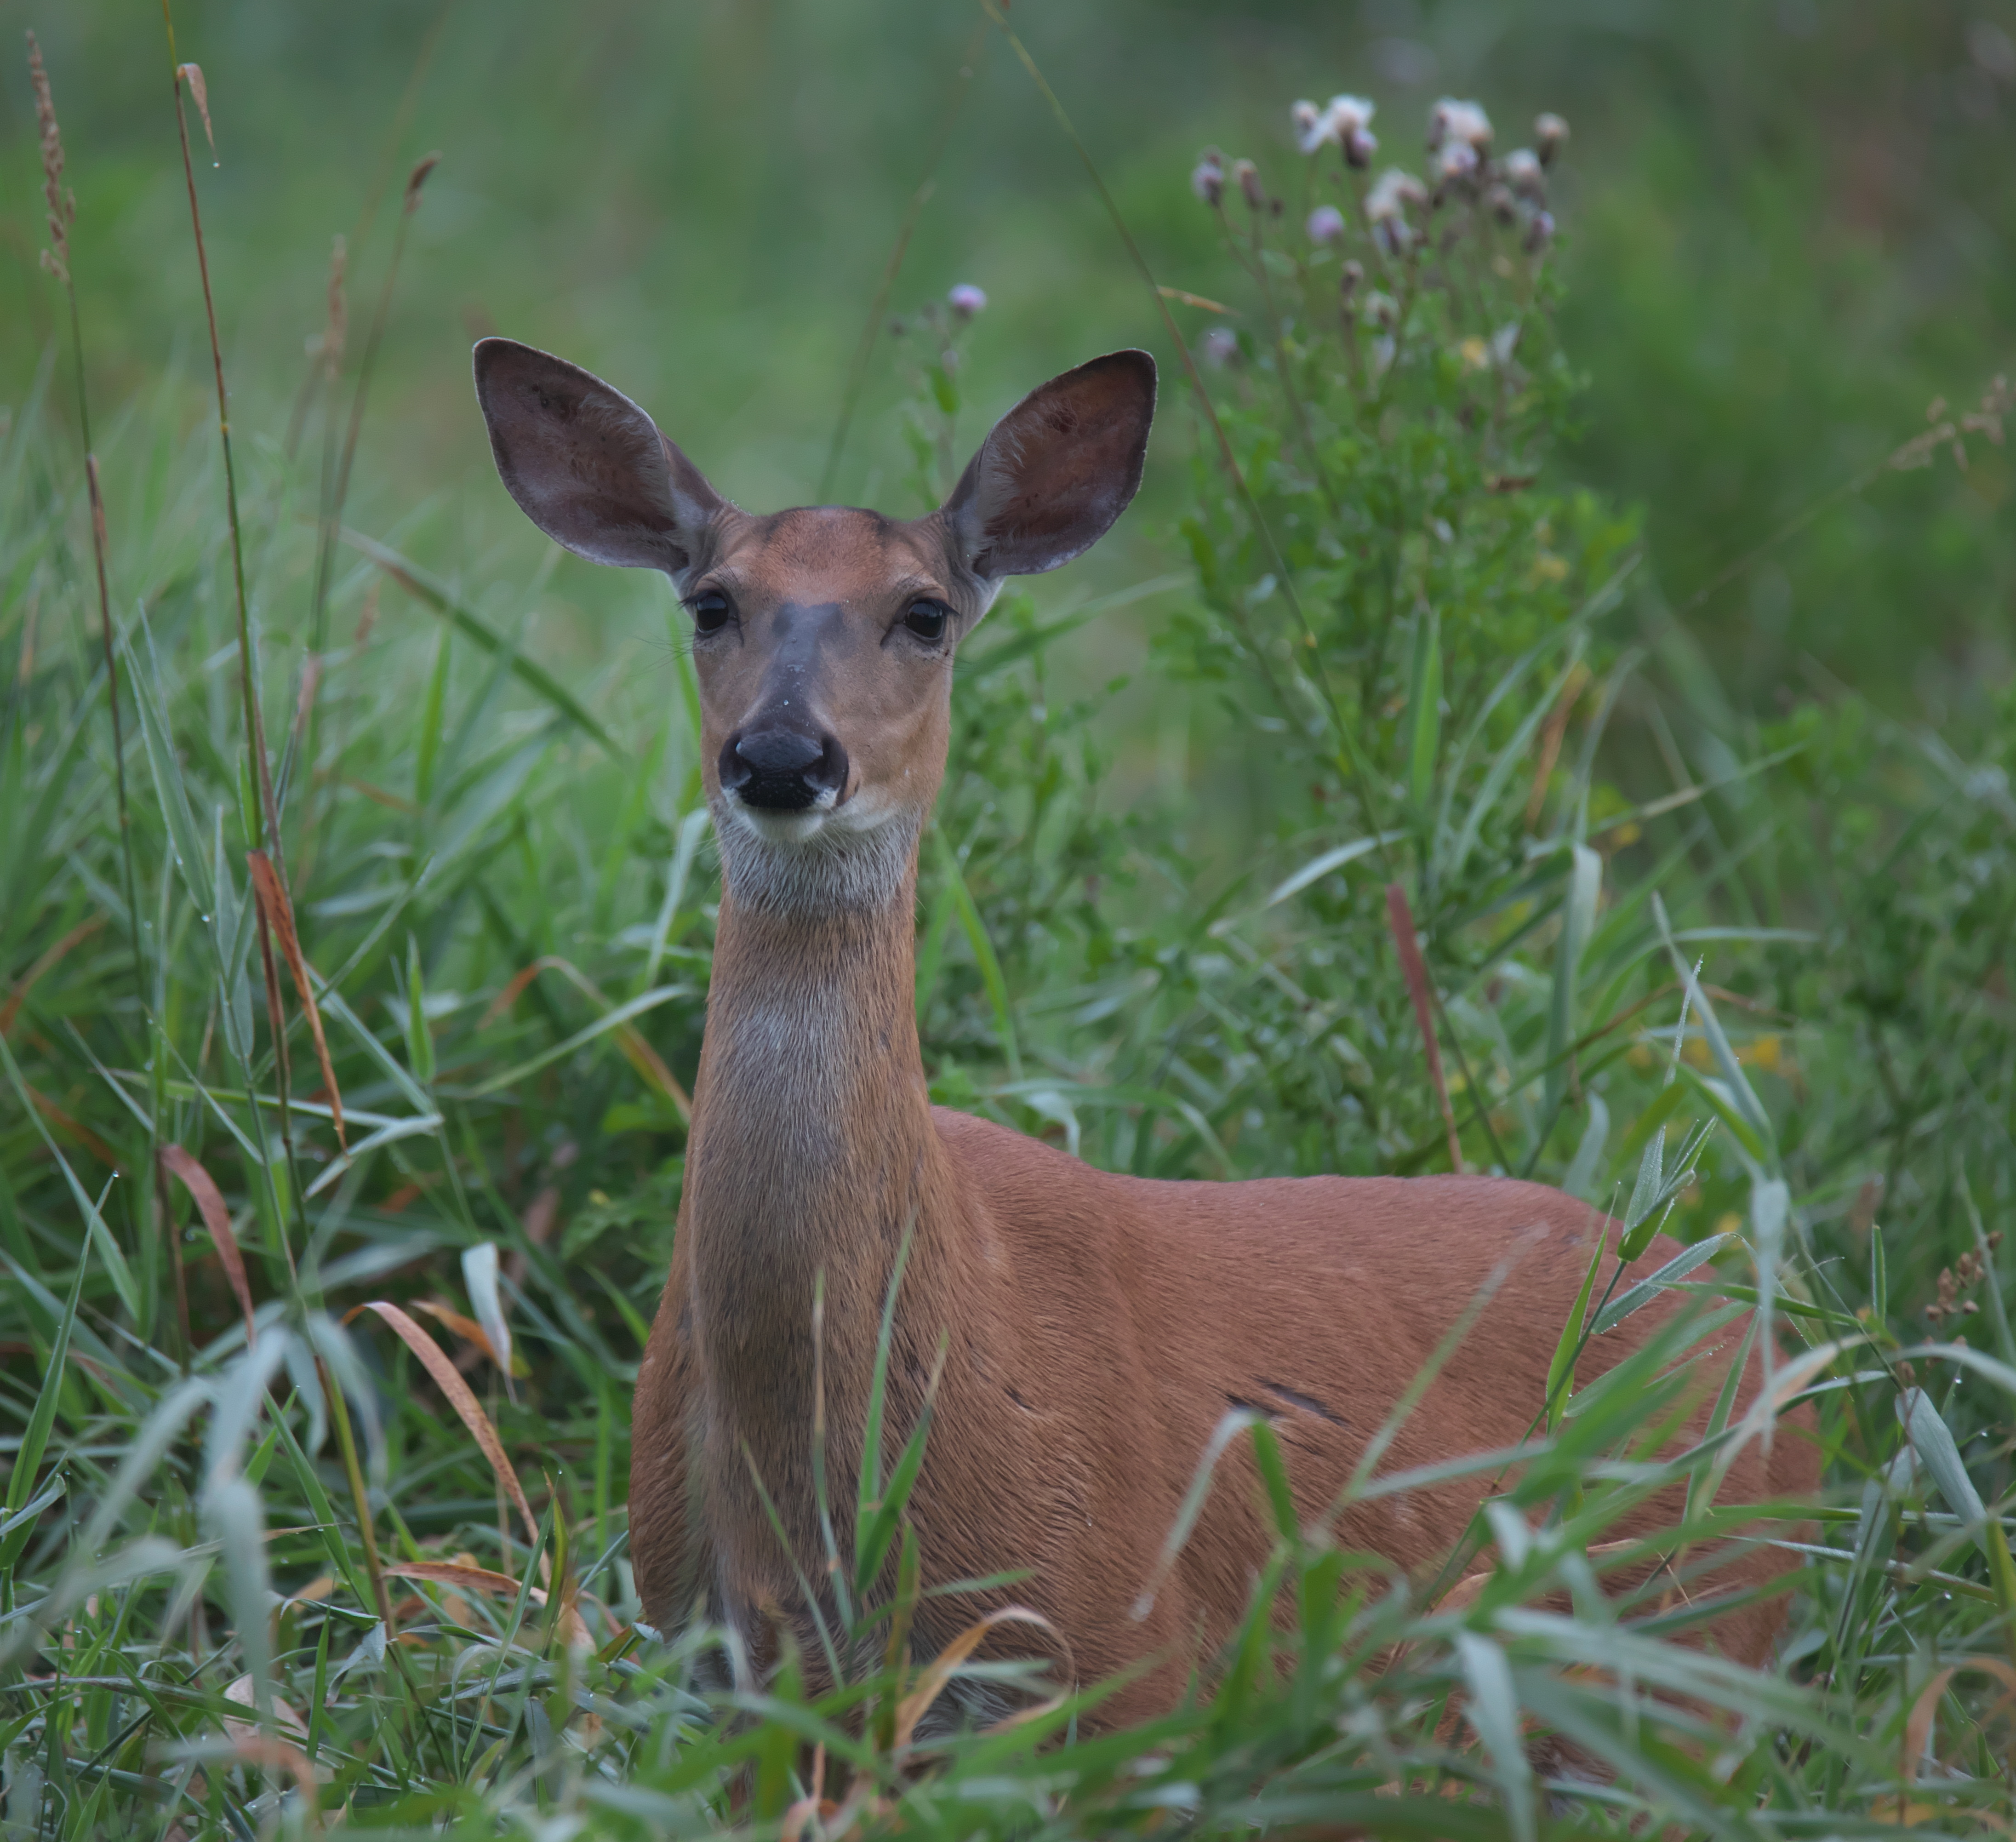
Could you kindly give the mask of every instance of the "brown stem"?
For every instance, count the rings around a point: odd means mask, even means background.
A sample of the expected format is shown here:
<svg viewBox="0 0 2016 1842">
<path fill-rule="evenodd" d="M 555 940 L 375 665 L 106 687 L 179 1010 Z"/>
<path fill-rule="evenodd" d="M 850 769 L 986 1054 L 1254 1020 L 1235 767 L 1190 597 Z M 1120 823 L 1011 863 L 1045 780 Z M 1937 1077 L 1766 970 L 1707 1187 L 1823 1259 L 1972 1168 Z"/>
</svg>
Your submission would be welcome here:
<svg viewBox="0 0 2016 1842">
<path fill-rule="evenodd" d="M 1386 896 L 1390 927 L 1424 1042 L 1427 1069 L 1444 1120 L 1452 1171 L 1460 1175 L 1463 1170 L 1460 1143 L 1444 1074 L 1436 1031 L 1431 989 L 1420 951 L 1411 910 L 1402 885 L 1395 881 L 1387 885 Z"/>
</svg>

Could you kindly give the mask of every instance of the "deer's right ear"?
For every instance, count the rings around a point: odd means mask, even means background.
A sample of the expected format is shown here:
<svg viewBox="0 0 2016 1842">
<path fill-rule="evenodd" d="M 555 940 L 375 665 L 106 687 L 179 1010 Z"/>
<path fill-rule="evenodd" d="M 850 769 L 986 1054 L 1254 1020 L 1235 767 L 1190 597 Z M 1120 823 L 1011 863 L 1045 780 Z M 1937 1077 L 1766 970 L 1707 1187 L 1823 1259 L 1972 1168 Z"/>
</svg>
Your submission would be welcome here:
<svg viewBox="0 0 2016 1842">
<path fill-rule="evenodd" d="M 517 504 L 542 530 L 565 547 L 599 563 L 655 568 L 675 575 L 688 568 L 706 527 L 727 505 L 641 408 L 586 370 L 517 341 L 491 337 L 473 348 L 475 384 L 499 475 Z"/>
</svg>

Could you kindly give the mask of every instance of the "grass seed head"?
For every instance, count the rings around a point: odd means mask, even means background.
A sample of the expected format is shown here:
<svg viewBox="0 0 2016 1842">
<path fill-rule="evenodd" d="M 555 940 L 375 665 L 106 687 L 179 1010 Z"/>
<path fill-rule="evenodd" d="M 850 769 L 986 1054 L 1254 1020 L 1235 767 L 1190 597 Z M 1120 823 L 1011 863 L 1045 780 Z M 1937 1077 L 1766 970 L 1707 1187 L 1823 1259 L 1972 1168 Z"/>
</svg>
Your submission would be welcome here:
<svg viewBox="0 0 2016 1842">
<path fill-rule="evenodd" d="M 192 62 L 178 66 L 178 78 L 186 85 L 197 106 L 203 126 L 207 140 L 214 154 L 215 146 L 213 122 L 207 105 L 206 81 L 200 67 Z"/>
<path fill-rule="evenodd" d="M 59 124 L 48 77 L 34 33 L 27 32 L 30 74 L 35 99 L 47 215 L 52 247 L 43 255 L 44 265 L 62 281 L 68 281 L 68 230 L 75 217 L 74 194 L 63 186 L 64 158 Z"/>
<path fill-rule="evenodd" d="M 437 150 L 423 156 L 416 164 L 410 174 L 405 189 L 403 208 L 409 214 L 416 208 L 426 181 L 442 157 Z"/>
</svg>

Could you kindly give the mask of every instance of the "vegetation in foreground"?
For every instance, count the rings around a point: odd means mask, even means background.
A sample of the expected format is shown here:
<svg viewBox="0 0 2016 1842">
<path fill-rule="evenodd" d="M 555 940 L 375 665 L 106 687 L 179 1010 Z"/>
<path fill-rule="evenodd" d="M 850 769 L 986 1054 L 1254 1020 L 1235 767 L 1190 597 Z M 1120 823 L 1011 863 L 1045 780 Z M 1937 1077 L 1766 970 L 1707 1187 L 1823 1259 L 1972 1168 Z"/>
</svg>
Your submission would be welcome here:
<svg viewBox="0 0 2016 1842">
<path fill-rule="evenodd" d="M 13 1834 L 239 1836 L 345 1824 L 473 1836 L 893 1830 L 952 1837 L 1347 1825 L 1418 1836 L 2005 1830 L 2016 1590 L 2005 1527 L 2016 1358 L 2001 1274 L 2012 1170 L 2011 723 L 1975 736 L 1903 732 L 1845 696 L 1745 725 L 1636 562 L 1636 521 L 1550 470 L 1577 383 L 1554 339 L 1550 128 L 1521 160 L 1466 105 L 1386 171 L 1408 134 L 1343 98 L 1294 120 L 1307 151 L 1201 160 L 1192 184 L 1246 280 L 1237 301 L 1171 305 L 1161 343 L 1190 379 L 1194 503 L 1172 537 L 1193 589 L 1152 661 L 1170 752 L 1262 781 L 1273 827 L 1229 854 L 1165 795 L 1119 799 L 1099 746 L 1104 695 L 1069 667 L 1070 586 L 1003 600 L 962 661 L 954 755 L 920 903 L 920 1000 L 938 1095 L 1144 1174 L 1501 1169 L 1539 1175 L 1692 1244 L 1690 1284 L 1758 1300 L 1782 1337 L 1778 1400 L 1814 1400 L 1829 1477 L 1776 1674 L 1736 1671 L 1689 1646 L 1685 1553 L 1738 1510 L 1716 1493 L 1740 1422 L 1669 1469 L 1641 1461 L 1712 1312 L 1627 1375 L 1575 1390 L 1574 1357 L 1633 1303 L 1597 1274 L 1526 1449 L 1480 1462 L 1479 1548 L 1414 1583 L 1286 1518 L 1247 1626 L 1194 1704 L 1138 1731 L 1082 1738 L 1093 1684 L 1004 1730 L 914 1743 L 949 1667 L 905 1654 L 905 1603 L 859 1608 L 885 1667 L 814 1703 L 795 1673 L 719 1693 L 707 1635 L 642 1632 L 622 1549 L 627 1388 L 670 1246 L 714 889 L 676 608 L 663 676 L 585 703 L 519 643 L 542 582 L 453 584 L 343 521 L 351 418 L 371 368 L 373 330 L 331 313 L 316 442 L 185 435 L 143 402 L 81 443 L 72 351 L 56 351 L 0 452 L 0 631 L 13 662 L 0 747 L 0 1251 L 11 1469 L 0 1523 L 0 1811 Z M 1679 1587 L 1622 1608 L 1596 1591 L 1622 1509 L 1680 1473 L 1688 1517 L 1662 1541 Z M 972 312 L 913 327 L 914 492 L 933 500 Z M 884 1458 L 833 1464 L 849 1555 L 902 1541 L 899 1428 Z M 1890 457 L 1941 467 L 2000 434 L 2001 385 Z M 1232 1421 L 1225 1488 L 1251 1472 L 1282 1501 L 1270 1433 Z M 52 287 L 67 287 L 68 208 L 50 172 Z M 1355 1491 L 1395 1494 L 1374 1440 Z"/>
</svg>

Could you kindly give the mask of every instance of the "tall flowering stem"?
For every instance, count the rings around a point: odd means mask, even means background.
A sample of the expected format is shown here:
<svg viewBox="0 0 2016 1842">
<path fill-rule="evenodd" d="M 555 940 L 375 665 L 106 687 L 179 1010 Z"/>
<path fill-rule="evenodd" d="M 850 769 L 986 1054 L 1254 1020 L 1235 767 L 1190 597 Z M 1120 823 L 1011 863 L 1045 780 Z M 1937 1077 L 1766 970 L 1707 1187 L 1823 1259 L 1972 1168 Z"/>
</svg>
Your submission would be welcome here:
<svg viewBox="0 0 2016 1842">
<path fill-rule="evenodd" d="M 97 457 L 93 449 L 78 300 L 71 264 L 69 233 L 75 218 L 74 193 L 63 185 L 64 155 L 52 92 L 35 34 L 26 34 L 29 70 L 36 105 L 50 246 L 42 254 L 42 265 L 63 288 L 70 323 L 77 407 L 85 460 L 95 582 L 100 614 L 100 636 L 112 734 L 117 818 L 131 968 L 143 1038 L 151 1034 L 153 1026 L 142 946 L 124 757 L 123 723 L 109 590 L 107 524 Z M 168 1227 L 169 1210 L 154 1152 L 163 1137 L 157 1107 L 150 1105 L 149 1163 L 156 1170 L 152 1223 L 143 1231 L 160 1235 L 167 1245 L 178 1307 L 174 1326 L 184 1362 L 190 1344 L 179 1243 Z"/>
<path fill-rule="evenodd" d="M 145 1015 L 146 996 L 124 758 L 123 727 L 109 597 L 106 524 L 97 460 L 92 445 L 77 296 L 70 265 L 68 233 L 75 217 L 74 193 L 62 185 L 64 156 L 51 88 L 35 35 L 27 33 L 29 68 L 36 103 L 51 247 L 42 256 L 43 265 L 64 289 L 70 321 L 77 412 L 85 462 L 96 584 L 101 615 L 101 635 L 113 744 L 117 816 L 135 987 Z"/>
<path fill-rule="evenodd" d="M 188 129 L 184 93 L 185 85 L 195 92 L 209 133 L 210 121 L 200 67 L 178 62 L 170 0 L 162 0 L 162 11 L 170 55 L 176 119 L 209 335 L 218 405 L 236 607 L 242 695 L 248 743 L 251 752 L 255 797 L 247 817 L 252 849 L 269 848 L 277 862 L 282 858 L 279 827 L 254 673 L 227 392 Z"/>
</svg>

